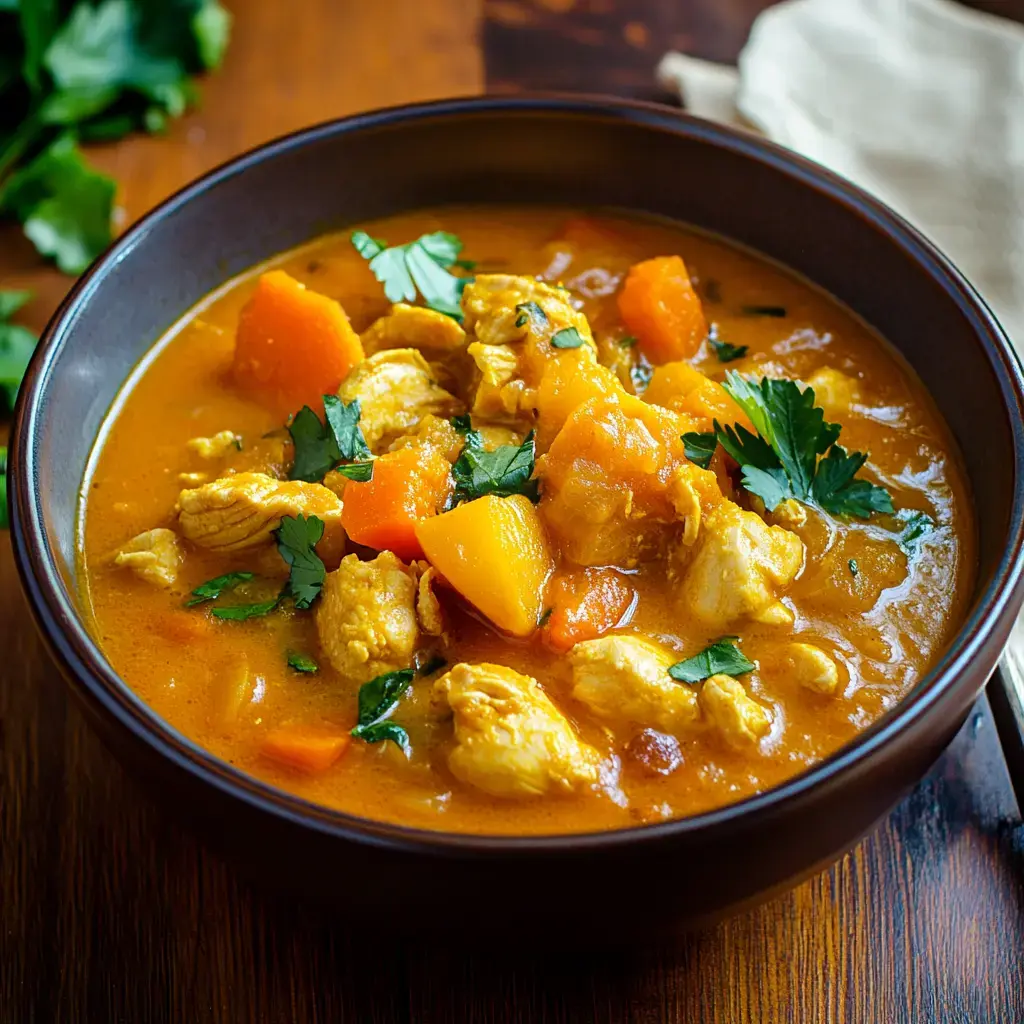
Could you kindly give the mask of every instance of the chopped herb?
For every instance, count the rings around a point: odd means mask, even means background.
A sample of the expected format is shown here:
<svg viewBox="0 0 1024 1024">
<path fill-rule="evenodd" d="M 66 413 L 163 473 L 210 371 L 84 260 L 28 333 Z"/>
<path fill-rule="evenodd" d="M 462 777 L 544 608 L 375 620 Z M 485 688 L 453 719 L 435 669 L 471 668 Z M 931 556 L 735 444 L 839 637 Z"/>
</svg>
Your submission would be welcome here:
<svg viewBox="0 0 1024 1024">
<path fill-rule="evenodd" d="M 859 575 L 859 568 L 858 563 L 856 559 L 851 558 L 848 562 L 848 566 L 851 576 L 855 578 Z"/>
<path fill-rule="evenodd" d="M 536 302 L 529 301 L 515 306 L 517 316 L 515 323 L 515 327 L 524 327 L 528 322 L 532 322 L 532 329 L 540 331 L 548 325 L 548 318 L 545 312 Z"/>
<path fill-rule="evenodd" d="M 323 538 L 324 524 L 317 516 L 305 517 L 301 514 L 295 517 L 285 516 L 275 533 L 279 552 L 284 560 L 291 568 L 284 594 L 292 598 L 298 610 L 308 609 L 320 593 L 326 574 L 324 563 L 315 552 L 315 546 Z"/>
<path fill-rule="evenodd" d="M 555 332 L 550 339 L 550 343 L 554 348 L 561 349 L 571 349 L 578 348 L 584 344 L 584 339 L 575 327 L 568 327 Z"/>
<path fill-rule="evenodd" d="M 653 368 L 646 358 L 641 354 L 638 360 L 634 365 L 630 367 L 630 377 L 634 390 L 637 395 L 642 395 L 649 384 L 653 373 Z"/>
<path fill-rule="evenodd" d="M 553 609 L 552 607 L 548 607 L 543 612 L 539 618 L 537 624 L 537 629 L 543 628 L 547 623 L 552 615 Z"/>
<path fill-rule="evenodd" d="M 292 651 L 287 652 L 287 665 L 299 673 L 316 674 L 319 670 L 319 665 L 313 658 L 300 652 Z"/>
<path fill-rule="evenodd" d="M 358 400 L 346 404 L 335 395 L 324 395 L 325 423 L 308 405 L 298 412 L 288 426 L 295 450 L 294 459 L 289 478 L 309 482 L 320 482 L 327 472 L 337 467 L 342 460 L 362 459 L 371 454 L 359 427 L 360 411 Z"/>
<path fill-rule="evenodd" d="M 476 269 L 479 261 L 466 259 L 458 259 L 453 261 L 452 266 L 458 267 L 465 270 L 472 271 Z"/>
<path fill-rule="evenodd" d="M 357 482 L 366 482 L 372 479 L 373 467 L 374 463 L 372 459 L 366 461 L 356 462 L 337 466 L 334 471 L 350 480 Z"/>
<path fill-rule="evenodd" d="M 748 346 L 735 346 L 727 342 L 723 342 L 714 337 L 709 337 L 709 341 L 713 348 L 719 361 L 724 363 L 736 360 L 744 357 L 748 350 Z"/>
<path fill-rule="evenodd" d="M 854 477 L 867 461 L 866 453 L 847 452 L 836 443 L 842 428 L 825 421 L 823 411 L 815 406 L 812 388 L 801 389 L 794 381 L 764 378 L 758 383 L 729 370 L 722 386 L 747 414 L 758 432 L 754 435 L 742 426 L 714 424 L 718 442 L 741 465 L 745 489 L 760 497 L 771 512 L 784 500 L 792 498 L 836 514 L 867 518 L 874 512 L 892 512 L 892 499 L 884 488 Z"/>
<path fill-rule="evenodd" d="M 717 438 L 714 432 L 703 433 L 699 432 L 688 432 L 682 435 L 686 456 L 689 461 L 704 469 L 708 468 L 717 446 Z"/>
<path fill-rule="evenodd" d="M 342 459 L 347 460 L 365 459 L 371 454 L 359 425 L 361 412 L 359 403 L 356 399 L 349 403 L 345 403 L 335 395 L 323 395 L 326 421 L 332 432 Z"/>
<path fill-rule="evenodd" d="M 368 260 L 370 269 L 378 281 L 383 284 L 386 296 L 393 303 L 415 301 L 418 292 L 428 307 L 448 315 L 461 322 L 461 293 L 469 278 L 459 278 L 449 273 L 447 269 L 457 264 L 462 243 L 454 234 L 440 231 L 425 235 L 409 243 L 388 248 L 383 240 L 373 239 L 363 231 L 355 231 L 351 237 L 352 243 L 361 256 Z"/>
<path fill-rule="evenodd" d="M 271 600 L 252 604 L 218 607 L 211 608 L 211 613 L 215 618 L 233 621 L 244 621 L 252 618 L 264 616 L 274 611 L 279 606 L 281 598 L 277 597 Z"/>
<path fill-rule="evenodd" d="M 233 589 L 242 583 L 250 581 L 254 578 L 254 573 L 246 571 L 238 571 L 219 576 L 208 581 L 195 588 L 191 593 L 191 598 L 185 602 L 185 607 L 193 607 L 200 604 L 217 599 L 224 593 Z"/>
<path fill-rule="evenodd" d="M 470 501 L 488 494 L 500 496 L 523 494 L 535 502 L 539 499 L 538 482 L 531 479 L 535 466 L 535 453 L 534 432 L 530 432 L 521 445 L 502 445 L 489 452 L 483 449 L 481 436 L 476 430 L 466 433 L 466 443 L 459 457 L 451 468 L 455 484 L 455 501 Z"/>
<path fill-rule="evenodd" d="M 748 316 L 777 318 L 784 318 L 788 315 L 785 307 L 774 305 L 762 305 L 753 304 L 741 306 L 742 315 Z"/>
<path fill-rule="evenodd" d="M 463 414 L 451 417 L 450 422 L 458 434 L 465 436 L 472 430 L 471 418 L 469 414 Z"/>
<path fill-rule="evenodd" d="M 631 348 L 637 346 L 638 340 L 634 335 L 626 335 L 619 339 L 619 346 L 625 348 Z"/>
<path fill-rule="evenodd" d="M 9 318 L 31 299 L 33 292 L 27 291 L 0 290 L 0 413 L 13 411 L 19 388 L 29 361 L 37 343 L 37 337 L 25 327 L 8 323 Z"/>
<path fill-rule="evenodd" d="M 446 659 L 438 653 L 435 652 L 417 668 L 417 675 L 424 677 L 431 675 L 446 667 L 448 663 Z"/>
<path fill-rule="evenodd" d="M 9 528 L 8 515 L 6 475 L 7 475 L 7 448 L 0 445 L 0 529 L 5 529 Z"/>
<path fill-rule="evenodd" d="M 735 676 L 747 673 L 755 669 L 756 665 L 747 658 L 734 643 L 738 637 L 723 637 L 694 656 L 672 665 L 668 670 L 670 676 L 677 681 L 693 684 L 700 682 L 716 674 L 724 674 Z"/>
<path fill-rule="evenodd" d="M 409 756 L 411 750 L 407 733 L 397 724 L 387 721 L 412 682 L 415 674 L 414 669 L 403 669 L 378 676 L 361 686 L 358 697 L 358 722 L 350 734 L 369 743 L 374 743 L 389 740 L 395 743 Z"/>
<path fill-rule="evenodd" d="M 916 555 L 922 539 L 936 529 L 936 522 L 924 511 L 903 509 L 896 516 L 902 527 L 896 541 L 904 551 L 909 558 Z"/>
</svg>

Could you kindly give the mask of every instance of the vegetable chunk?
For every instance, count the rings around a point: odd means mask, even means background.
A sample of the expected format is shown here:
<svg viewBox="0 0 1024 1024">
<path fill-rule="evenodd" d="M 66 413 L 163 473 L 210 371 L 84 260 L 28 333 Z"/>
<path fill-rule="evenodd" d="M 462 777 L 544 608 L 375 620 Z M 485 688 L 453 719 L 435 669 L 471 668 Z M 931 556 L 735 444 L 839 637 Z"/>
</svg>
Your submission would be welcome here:
<svg viewBox="0 0 1024 1024">
<path fill-rule="evenodd" d="M 691 283 L 686 265 L 679 255 L 653 258 L 634 265 L 630 270 L 618 298 L 619 312 L 629 331 L 638 338 L 641 349 L 654 364 L 692 357 L 696 353 L 707 334 L 707 325 L 700 300 Z"/>
<path fill-rule="evenodd" d="M 674 411 L 687 418 L 687 430 L 700 431 L 711 430 L 716 419 L 721 424 L 739 424 L 753 431 L 753 426 L 743 410 L 722 386 L 686 362 L 676 361 L 656 367 L 643 397 L 645 401 Z"/>
<path fill-rule="evenodd" d="M 305 405 L 317 409 L 322 407 L 322 395 L 336 391 L 351 369 L 365 357 L 361 343 L 341 306 L 327 297 L 307 289 L 284 271 L 274 270 L 261 275 L 254 294 L 240 314 L 232 373 L 240 386 L 282 417 Z"/>
<path fill-rule="evenodd" d="M 416 524 L 416 535 L 427 558 L 450 584 L 498 627 L 516 636 L 527 636 L 536 629 L 542 612 L 545 587 L 553 565 L 544 531 L 535 508 L 524 495 L 515 495 L 505 498 L 488 495 Z"/>
<path fill-rule="evenodd" d="M 350 745 L 351 737 L 346 733 L 338 733 L 306 726 L 285 726 L 269 731 L 263 742 L 260 752 L 266 757 L 288 767 L 307 773 L 316 773 L 324 771 L 340 758 Z"/>
<path fill-rule="evenodd" d="M 548 605 L 551 610 L 546 626 L 548 643 L 558 651 L 567 651 L 580 642 L 594 639 L 614 628 L 630 608 L 636 594 L 622 575 L 610 569 L 591 568 L 579 570 L 560 571 L 554 578 L 548 594 Z"/>
</svg>

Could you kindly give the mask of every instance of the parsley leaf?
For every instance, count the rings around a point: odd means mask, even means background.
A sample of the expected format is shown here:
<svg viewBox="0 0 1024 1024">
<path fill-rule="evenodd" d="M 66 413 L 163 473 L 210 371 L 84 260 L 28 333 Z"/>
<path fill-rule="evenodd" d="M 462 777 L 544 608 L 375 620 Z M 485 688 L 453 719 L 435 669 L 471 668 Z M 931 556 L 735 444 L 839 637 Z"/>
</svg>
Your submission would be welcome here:
<svg viewBox="0 0 1024 1024">
<path fill-rule="evenodd" d="M 670 676 L 677 681 L 693 684 L 700 682 L 716 674 L 724 674 L 735 676 L 747 673 L 755 669 L 757 664 L 750 661 L 735 644 L 737 637 L 723 637 L 694 656 L 672 665 L 668 670 Z"/>
<path fill-rule="evenodd" d="M 455 486 L 455 501 L 469 501 L 490 494 L 504 497 L 516 494 L 524 494 L 534 502 L 539 500 L 538 481 L 531 479 L 535 466 L 535 453 L 534 432 L 530 432 L 521 445 L 502 445 L 489 452 L 483 449 L 481 435 L 474 430 L 466 434 L 466 443 L 459 457 L 451 468 Z"/>
<path fill-rule="evenodd" d="M 528 301 L 516 305 L 515 309 L 517 314 L 515 322 L 515 327 L 524 327 L 528 322 L 532 322 L 532 329 L 539 331 L 544 329 L 549 323 L 547 315 L 541 307 L 534 301 Z"/>
<path fill-rule="evenodd" d="M 280 527 L 275 532 L 279 552 L 284 560 L 291 568 L 284 594 L 293 598 L 296 608 L 301 610 L 308 609 L 319 595 L 326 575 L 325 565 L 315 551 L 315 546 L 323 538 L 324 524 L 317 516 L 304 517 L 301 513 L 295 517 L 287 516 L 282 519 Z"/>
<path fill-rule="evenodd" d="M 852 558 L 848 560 L 848 568 L 852 577 L 856 578 L 859 574 L 859 567 L 856 559 Z"/>
<path fill-rule="evenodd" d="M 714 423 L 717 440 L 742 468 L 744 487 L 761 498 L 770 512 L 788 498 L 817 505 L 830 513 L 868 518 L 873 512 L 891 512 L 894 506 L 886 489 L 854 477 L 867 461 L 867 454 L 845 451 L 837 442 L 841 427 L 825 421 L 823 411 L 814 405 L 814 389 L 800 387 L 793 381 L 764 378 L 758 383 L 730 370 L 722 386 L 747 414 L 758 432 L 753 434 L 744 427 Z"/>
<path fill-rule="evenodd" d="M 0 290 L 0 413 L 13 410 L 18 391 L 26 369 L 37 342 L 36 336 L 26 328 L 6 322 L 8 318 L 20 309 L 33 295 L 28 291 Z"/>
<path fill-rule="evenodd" d="M 371 454 L 359 426 L 360 410 L 358 400 L 347 404 L 334 395 L 323 395 L 326 422 L 322 422 L 316 413 L 307 405 L 294 416 L 288 427 L 295 449 L 294 459 L 289 479 L 311 482 L 320 482 L 326 473 L 336 468 L 342 460 L 362 459 Z"/>
<path fill-rule="evenodd" d="M 251 604 L 219 607 L 214 607 L 211 611 L 212 615 L 219 619 L 234 621 L 244 621 L 251 618 L 264 616 L 277 609 L 280 603 L 280 597 L 268 601 Z"/>
<path fill-rule="evenodd" d="M 319 665 L 313 658 L 300 652 L 292 651 L 287 652 L 287 665 L 298 672 L 309 674 L 316 674 L 319 670 Z"/>
<path fill-rule="evenodd" d="M 403 669 L 378 676 L 361 686 L 358 697 L 358 722 L 350 734 L 369 743 L 374 743 L 389 740 L 396 743 L 408 757 L 411 749 L 407 732 L 395 723 L 387 721 L 412 682 L 415 674 L 414 669 Z"/>
<path fill-rule="evenodd" d="M 584 343 L 584 339 L 575 327 L 566 327 L 554 333 L 550 339 L 550 343 L 554 348 L 561 349 L 571 349 L 581 347 Z"/>
<path fill-rule="evenodd" d="M 717 446 L 717 438 L 715 432 L 686 432 L 681 437 L 684 443 L 685 454 L 688 460 L 704 469 L 708 468 Z"/>
<path fill-rule="evenodd" d="M 243 582 L 251 581 L 254 577 L 253 572 L 239 571 L 222 575 L 205 582 L 192 591 L 190 599 L 185 602 L 185 607 L 192 607 L 218 598 L 225 592 L 233 589 Z"/>
<path fill-rule="evenodd" d="M 7 471 L 7 448 L 0 445 L 0 529 L 6 529 L 9 527 L 8 516 L 7 493 L 6 477 Z"/>
<path fill-rule="evenodd" d="M 350 480 L 357 482 L 366 482 L 372 479 L 373 468 L 374 463 L 371 459 L 366 461 L 356 462 L 337 466 L 334 471 Z"/>
<path fill-rule="evenodd" d="M 364 459 L 371 454 L 359 426 L 361 412 L 359 403 L 356 399 L 347 404 L 335 395 L 323 395 L 325 415 L 342 459 L 347 460 Z"/>
<path fill-rule="evenodd" d="M 903 528 L 896 539 L 899 545 L 910 558 L 916 555 L 922 539 L 936 529 L 936 522 L 926 513 L 919 510 L 904 510 L 896 515 Z"/>
<path fill-rule="evenodd" d="M 462 414 L 451 417 L 450 422 L 458 434 L 465 436 L 472 430 L 471 418 L 469 414 Z"/>
<path fill-rule="evenodd" d="M 352 243 L 361 256 L 369 260 L 369 267 L 378 281 L 384 286 L 385 294 L 392 303 L 415 301 L 418 292 L 428 307 L 448 315 L 461 323 L 461 296 L 463 287 L 471 279 L 457 277 L 448 272 L 448 268 L 456 264 L 463 244 L 454 234 L 440 231 L 428 234 L 403 245 L 388 248 L 383 240 L 374 239 L 365 232 L 356 230 L 351 237 Z"/>
<path fill-rule="evenodd" d="M 720 341 L 715 337 L 709 337 L 709 341 L 713 348 L 719 361 L 724 363 L 736 360 L 745 356 L 748 350 L 748 346 L 735 346 L 727 342 Z"/>
</svg>

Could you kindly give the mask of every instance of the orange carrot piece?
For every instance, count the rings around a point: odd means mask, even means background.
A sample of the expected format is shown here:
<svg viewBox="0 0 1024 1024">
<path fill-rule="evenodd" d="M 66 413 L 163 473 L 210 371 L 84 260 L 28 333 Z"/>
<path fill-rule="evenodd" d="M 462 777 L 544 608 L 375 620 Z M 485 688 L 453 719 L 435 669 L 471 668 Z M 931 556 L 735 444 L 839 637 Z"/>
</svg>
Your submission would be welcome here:
<svg viewBox="0 0 1024 1024">
<path fill-rule="evenodd" d="M 364 358 L 363 348 L 342 307 L 332 299 L 308 289 L 283 271 L 273 270 L 261 275 L 254 293 L 241 312 L 237 332 L 233 368 L 234 377 L 239 386 L 282 417 L 299 410 L 304 404 L 322 411 L 322 395 L 335 392 L 354 365 Z"/>
<path fill-rule="evenodd" d="M 552 609 L 546 628 L 547 643 L 559 652 L 568 651 L 577 643 L 599 637 L 616 626 L 628 609 L 634 597 L 634 591 L 620 575 L 609 569 L 586 569 L 560 572 L 553 578 L 548 597 L 549 605 Z"/>
<path fill-rule="evenodd" d="M 365 482 L 348 481 L 344 491 L 342 523 L 348 535 L 354 542 L 379 550 L 389 550 L 405 560 L 423 557 L 423 550 L 416 536 L 415 527 L 418 522 L 437 513 L 446 504 L 452 488 L 449 462 L 439 451 L 428 447 L 410 447 L 397 450 L 374 460 L 372 478 Z"/>
<path fill-rule="evenodd" d="M 707 326 L 700 300 L 693 287 L 684 261 L 679 256 L 655 257 L 636 264 L 630 270 L 618 297 L 619 312 L 629 331 L 637 337 L 641 350 L 654 364 L 694 356 L 707 334 Z"/>
<path fill-rule="evenodd" d="M 324 771 L 337 761 L 351 744 L 351 736 L 347 733 L 338 733 L 315 727 L 294 725 L 280 727 L 271 731 L 265 736 L 260 752 L 266 757 L 290 768 L 309 773 L 316 773 Z"/>
</svg>

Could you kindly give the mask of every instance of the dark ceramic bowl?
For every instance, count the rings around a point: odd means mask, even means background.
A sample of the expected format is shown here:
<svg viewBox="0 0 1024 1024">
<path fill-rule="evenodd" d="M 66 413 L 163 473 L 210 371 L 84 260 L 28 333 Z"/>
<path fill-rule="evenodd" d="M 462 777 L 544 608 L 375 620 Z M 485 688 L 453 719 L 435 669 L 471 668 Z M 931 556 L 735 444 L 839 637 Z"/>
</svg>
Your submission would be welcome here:
<svg viewBox="0 0 1024 1024">
<path fill-rule="evenodd" d="M 380 916 L 381 904 L 399 908 L 401 920 L 435 930 L 448 921 L 464 935 L 552 925 L 560 939 L 572 931 L 636 935 L 670 922 L 699 922 L 767 896 L 822 868 L 854 844 L 923 775 L 960 726 L 993 669 L 1022 599 L 1022 376 L 1004 334 L 967 282 L 927 241 L 881 204 L 826 171 L 759 139 L 659 108 L 604 100 L 503 98 L 446 102 L 363 115 L 307 130 L 245 155 L 182 191 L 127 232 L 75 287 L 45 332 L 17 409 L 12 458 L 12 531 L 19 568 L 37 619 L 91 723 L 131 772 L 252 873 L 356 913 Z M 234 274 L 327 230 L 398 211 L 456 201 L 543 202 L 645 211 L 697 225 L 759 251 L 805 275 L 854 309 L 902 352 L 927 385 L 965 452 L 977 508 L 980 560 L 977 586 L 967 619 L 938 665 L 895 709 L 834 756 L 774 790 L 698 817 L 601 834 L 516 839 L 433 833 L 362 820 L 307 803 L 245 775 L 194 745 L 157 717 L 117 676 L 85 628 L 76 587 L 76 517 L 82 479 L 98 430 L 120 386 L 145 352 L 191 305 Z"/>
</svg>

